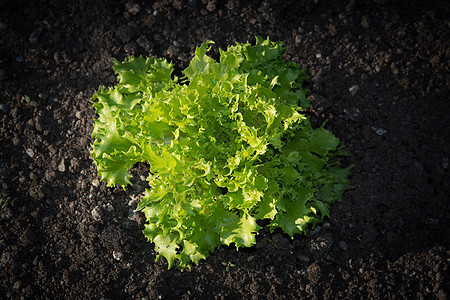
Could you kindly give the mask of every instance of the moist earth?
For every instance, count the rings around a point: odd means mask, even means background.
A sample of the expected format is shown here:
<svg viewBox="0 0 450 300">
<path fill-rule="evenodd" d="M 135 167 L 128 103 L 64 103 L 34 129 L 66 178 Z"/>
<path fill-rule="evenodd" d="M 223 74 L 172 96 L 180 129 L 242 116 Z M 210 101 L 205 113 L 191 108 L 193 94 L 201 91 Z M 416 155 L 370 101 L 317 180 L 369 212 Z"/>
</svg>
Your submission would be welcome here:
<svg viewBox="0 0 450 300">
<path fill-rule="evenodd" d="M 444 1 L 352 1 L 299 0 L 251 1 L 179 0 L 146 2 L 142 1 L 6 1 L 2 0 L 0 7 L 0 299 L 299 299 L 447 299 L 449 289 L 449 265 L 450 127 L 449 82 L 450 30 L 449 5 Z M 212 56 L 218 58 L 218 49 L 239 42 L 253 41 L 256 35 L 286 42 L 285 60 L 298 62 L 310 75 L 307 85 L 312 106 L 308 113 L 316 127 L 328 120 L 325 126 L 341 139 L 349 153 L 348 164 L 355 164 L 350 179 L 354 188 L 344 194 L 343 201 L 332 207 L 330 216 L 320 225 L 293 239 L 279 231 L 261 230 L 254 247 L 236 250 L 233 246 L 219 248 L 189 271 L 168 270 L 164 258 L 157 262 L 154 246 L 143 237 L 144 217 L 134 210 L 145 187 L 149 164 L 140 163 L 132 170 L 134 185 L 126 189 L 107 188 L 105 182 L 100 182 L 89 154 L 95 113 L 90 98 L 99 85 L 114 86 L 113 57 L 122 60 L 130 55 L 165 57 L 175 63 L 177 72 L 187 67 L 196 47 L 208 39 L 215 40 Z"/>
</svg>

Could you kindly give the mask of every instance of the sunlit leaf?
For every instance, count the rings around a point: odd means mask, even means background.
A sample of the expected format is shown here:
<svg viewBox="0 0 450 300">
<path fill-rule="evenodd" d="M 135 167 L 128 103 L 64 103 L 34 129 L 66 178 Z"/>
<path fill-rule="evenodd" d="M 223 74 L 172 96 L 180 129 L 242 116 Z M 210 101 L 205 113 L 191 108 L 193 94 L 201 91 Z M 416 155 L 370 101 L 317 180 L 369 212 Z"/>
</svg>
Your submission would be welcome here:
<svg viewBox="0 0 450 300">
<path fill-rule="evenodd" d="M 284 62 L 282 56 L 285 49 L 280 43 L 257 37 L 255 44 L 241 43 L 219 50 L 221 60 L 217 61 L 207 54 L 214 42 L 208 40 L 195 50 L 195 54 L 180 80 L 173 76 L 174 65 L 166 60 L 158 58 L 129 57 L 122 62 L 115 60 L 114 67 L 118 80 L 117 85 L 109 88 L 101 87 L 93 95 L 94 105 L 97 115 L 92 134 L 93 141 L 91 154 L 100 177 L 110 186 L 118 185 L 123 188 L 133 182 L 129 170 L 138 162 L 149 162 L 150 173 L 147 179 L 151 187 L 147 189 L 136 209 L 144 213 L 147 221 L 143 234 L 154 244 L 158 259 L 164 256 L 169 268 L 176 266 L 183 270 L 206 258 L 220 245 L 234 245 L 238 248 L 250 247 L 256 243 L 256 235 L 261 228 L 256 221 L 269 218 L 271 229 L 280 228 L 291 237 L 305 232 L 309 225 L 315 224 L 329 215 L 330 204 L 342 200 L 342 194 L 349 187 L 347 177 L 351 167 L 340 167 L 340 158 L 346 154 L 339 140 L 329 131 L 322 127 L 313 130 L 308 118 L 301 112 L 310 104 L 302 85 L 307 78 L 306 71 L 293 62 Z"/>
</svg>

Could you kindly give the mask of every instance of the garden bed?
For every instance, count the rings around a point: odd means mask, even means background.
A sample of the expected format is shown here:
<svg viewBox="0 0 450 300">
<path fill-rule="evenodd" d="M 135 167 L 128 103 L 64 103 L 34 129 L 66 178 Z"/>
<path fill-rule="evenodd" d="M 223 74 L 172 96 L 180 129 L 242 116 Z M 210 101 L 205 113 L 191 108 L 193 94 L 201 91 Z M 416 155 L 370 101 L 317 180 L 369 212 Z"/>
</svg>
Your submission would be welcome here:
<svg viewBox="0 0 450 300">
<path fill-rule="evenodd" d="M 444 299 L 448 296 L 450 159 L 449 50 L 449 8 L 444 1 L 320 1 L 155 1 L 152 5 L 133 1 L 0 1 L 0 298 L 61 299 L 109 298 L 114 299 L 266 299 L 320 298 L 333 299 L 402 299 L 429 298 Z M 296 61 L 311 77 L 305 84 L 313 106 L 308 113 L 315 127 L 328 120 L 325 127 L 341 139 L 350 155 L 347 162 L 355 165 L 349 179 L 355 188 L 344 193 L 343 201 L 331 207 L 330 217 L 306 234 L 293 239 L 279 231 L 260 230 L 255 247 L 237 249 L 233 246 L 223 246 L 188 271 L 168 270 L 164 258 L 157 262 L 154 246 L 142 235 L 145 218 L 134 210 L 147 184 L 148 164 L 140 163 L 133 170 L 133 186 L 126 189 L 110 188 L 100 181 L 89 153 L 95 113 L 90 98 L 99 85 L 114 86 L 113 57 L 122 60 L 130 55 L 164 57 L 175 63 L 175 73 L 185 69 L 198 45 L 209 39 L 216 41 L 211 55 L 218 57 L 218 47 L 224 49 L 236 41 L 253 43 L 256 35 L 286 42 L 285 61 Z"/>
</svg>

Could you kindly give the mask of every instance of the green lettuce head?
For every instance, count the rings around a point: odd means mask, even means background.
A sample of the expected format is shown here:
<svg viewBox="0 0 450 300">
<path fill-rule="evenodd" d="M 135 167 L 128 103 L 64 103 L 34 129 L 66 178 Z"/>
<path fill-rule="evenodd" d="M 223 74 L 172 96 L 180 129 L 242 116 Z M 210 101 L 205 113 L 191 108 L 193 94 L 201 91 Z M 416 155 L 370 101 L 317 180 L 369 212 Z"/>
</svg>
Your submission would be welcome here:
<svg viewBox="0 0 450 300">
<path fill-rule="evenodd" d="M 341 201 L 343 192 L 348 186 L 347 178 L 350 168 L 340 168 L 339 158 L 346 154 L 333 134 L 322 127 L 314 130 L 302 110 L 310 106 L 301 84 L 307 79 L 306 70 L 300 70 L 298 64 L 291 62 L 285 63 L 281 57 L 285 49 L 280 42 L 274 42 L 257 37 L 255 45 L 237 43 L 220 52 L 220 62 L 206 55 L 213 41 L 207 41 L 196 49 L 194 57 L 180 79 L 173 76 L 173 65 L 164 59 L 131 57 L 122 62 L 115 60 L 114 68 L 118 78 L 118 85 L 107 88 L 101 87 L 93 96 L 95 109 L 99 116 L 95 122 L 92 136 L 94 140 L 91 153 L 101 178 L 111 186 L 118 185 L 122 187 L 131 184 L 129 170 L 136 162 L 149 162 L 151 172 L 147 179 L 151 187 L 147 189 L 137 208 L 145 214 L 147 221 L 143 233 L 155 246 L 159 258 L 166 257 L 169 269 L 175 264 L 181 269 L 190 268 L 192 262 L 197 263 L 222 244 L 249 247 L 255 244 L 255 236 L 261 228 L 256 221 L 268 218 L 270 229 L 280 228 L 291 237 L 298 233 L 304 233 L 310 223 L 314 225 L 329 215 L 329 206 L 336 201 Z"/>
</svg>

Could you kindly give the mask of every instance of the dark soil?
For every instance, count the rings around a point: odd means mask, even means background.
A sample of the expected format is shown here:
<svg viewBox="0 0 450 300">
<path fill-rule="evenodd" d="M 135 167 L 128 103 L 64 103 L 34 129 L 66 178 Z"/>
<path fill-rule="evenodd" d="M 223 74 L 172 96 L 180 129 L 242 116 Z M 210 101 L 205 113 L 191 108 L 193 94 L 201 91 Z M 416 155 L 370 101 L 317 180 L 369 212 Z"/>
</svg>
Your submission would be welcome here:
<svg viewBox="0 0 450 300">
<path fill-rule="evenodd" d="M 450 7 L 446 1 L 318 1 L 168 0 L 147 4 L 141 1 L 36 1 L 2 1 L 0 7 L 0 298 L 61 299 L 107 298 L 114 299 L 304 299 L 447 299 L 449 288 L 450 108 L 449 101 Z M 133 211 L 146 184 L 141 177 L 146 175 L 149 165 L 141 164 L 134 169 L 135 184 L 126 191 L 106 187 L 99 179 L 89 154 L 94 114 L 90 98 L 99 85 L 114 85 L 112 58 L 123 59 L 131 54 L 166 57 L 174 62 L 179 70 L 186 67 L 196 47 L 209 38 L 215 41 L 214 52 L 236 42 L 254 41 L 255 34 L 286 42 L 286 60 L 294 60 L 307 69 L 311 77 L 307 84 L 313 101 L 312 117 L 317 125 L 328 119 L 326 126 L 342 140 L 351 154 L 350 163 L 355 164 L 351 177 L 354 189 L 345 193 L 343 202 L 332 207 L 331 217 L 306 235 L 292 239 L 279 232 L 260 231 L 255 247 L 237 250 L 233 247 L 222 247 L 189 271 L 168 270 L 166 261 L 155 262 L 155 251 L 141 233 L 144 223 L 142 215 Z"/>
</svg>

